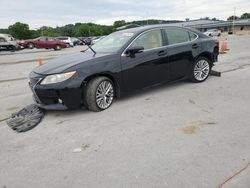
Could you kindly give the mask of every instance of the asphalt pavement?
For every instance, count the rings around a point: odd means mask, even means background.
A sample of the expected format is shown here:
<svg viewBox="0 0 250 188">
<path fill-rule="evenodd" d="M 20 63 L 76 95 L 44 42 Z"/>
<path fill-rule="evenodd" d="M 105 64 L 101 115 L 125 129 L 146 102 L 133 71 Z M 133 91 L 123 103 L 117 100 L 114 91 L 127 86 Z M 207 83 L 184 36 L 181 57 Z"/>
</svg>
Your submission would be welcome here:
<svg viewBox="0 0 250 188">
<path fill-rule="evenodd" d="M 0 188 L 23 188 L 32 187 L 41 188 L 48 187 L 73 188 L 136 187 L 149 188 L 153 187 L 182 188 L 215 188 L 220 185 L 224 188 L 250 188 L 250 167 L 244 169 L 250 161 L 250 102 L 249 98 L 250 90 L 250 57 L 249 48 L 250 36 L 231 36 L 226 39 L 230 50 L 225 54 L 220 55 L 219 60 L 214 69 L 222 72 L 222 77 L 210 76 L 206 82 L 197 84 L 184 81 L 178 83 L 150 88 L 115 101 L 111 108 L 99 113 L 90 112 L 83 109 L 72 111 L 48 111 L 42 122 L 35 128 L 25 133 L 16 133 L 8 127 L 4 120 L 12 113 L 33 102 L 31 92 L 28 86 L 27 74 L 37 65 L 36 61 L 41 57 L 45 61 L 65 54 L 80 51 L 83 47 L 77 47 L 60 51 L 28 50 L 21 51 L 16 53 L 0 52 L 0 139 Z"/>
</svg>

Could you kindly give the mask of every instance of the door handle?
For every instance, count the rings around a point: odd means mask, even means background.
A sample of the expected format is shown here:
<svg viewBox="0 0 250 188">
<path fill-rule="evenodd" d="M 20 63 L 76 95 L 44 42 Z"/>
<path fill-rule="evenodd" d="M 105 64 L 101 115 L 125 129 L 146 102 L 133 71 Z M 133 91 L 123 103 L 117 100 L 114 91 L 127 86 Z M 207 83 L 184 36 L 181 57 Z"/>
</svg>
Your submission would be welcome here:
<svg viewBox="0 0 250 188">
<path fill-rule="evenodd" d="M 162 50 L 158 52 L 158 56 L 163 56 L 167 55 L 167 52 L 163 50 Z"/>
<path fill-rule="evenodd" d="M 201 47 L 197 44 L 193 44 L 192 47 L 193 49 L 197 49 L 195 48 Z"/>
</svg>

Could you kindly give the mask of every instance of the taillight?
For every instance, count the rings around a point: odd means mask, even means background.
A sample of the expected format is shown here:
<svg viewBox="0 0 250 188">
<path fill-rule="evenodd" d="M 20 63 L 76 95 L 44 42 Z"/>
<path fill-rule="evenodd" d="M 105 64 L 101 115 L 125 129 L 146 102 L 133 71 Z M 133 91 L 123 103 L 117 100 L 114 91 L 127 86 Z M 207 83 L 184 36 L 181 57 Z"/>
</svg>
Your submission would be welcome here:
<svg viewBox="0 0 250 188">
<path fill-rule="evenodd" d="M 219 40 L 214 40 L 214 42 L 218 47 L 219 45 Z"/>
</svg>

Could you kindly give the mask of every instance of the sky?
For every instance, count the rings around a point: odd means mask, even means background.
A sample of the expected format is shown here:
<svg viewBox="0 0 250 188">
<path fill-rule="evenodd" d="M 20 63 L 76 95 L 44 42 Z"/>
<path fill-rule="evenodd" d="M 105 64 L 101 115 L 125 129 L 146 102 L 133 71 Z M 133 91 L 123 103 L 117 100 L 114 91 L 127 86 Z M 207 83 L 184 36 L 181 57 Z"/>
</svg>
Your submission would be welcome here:
<svg viewBox="0 0 250 188">
<path fill-rule="evenodd" d="M 148 19 L 179 20 L 185 20 L 185 18 L 196 19 L 203 17 L 208 17 L 212 18 L 215 17 L 219 19 L 225 20 L 234 13 L 234 6 L 236 9 L 236 16 L 246 12 L 250 12 L 250 0 L 159 0 L 155 1 L 135 0 L 90 0 L 92 1 L 84 0 L 44 0 L 40 1 L 36 0 L 0 0 L 0 28 L 6 28 L 17 21 L 29 24 L 30 28 L 35 29 L 45 25 L 54 27 L 68 24 L 90 22 L 107 25 L 112 25 L 115 20 L 124 20 L 128 21 Z"/>
</svg>

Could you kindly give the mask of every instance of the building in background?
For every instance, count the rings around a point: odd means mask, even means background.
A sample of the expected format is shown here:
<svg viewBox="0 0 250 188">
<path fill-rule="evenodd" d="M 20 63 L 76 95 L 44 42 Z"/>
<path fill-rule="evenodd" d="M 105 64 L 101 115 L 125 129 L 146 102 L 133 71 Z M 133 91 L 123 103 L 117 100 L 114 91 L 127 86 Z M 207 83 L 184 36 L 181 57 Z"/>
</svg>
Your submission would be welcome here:
<svg viewBox="0 0 250 188">
<path fill-rule="evenodd" d="M 210 29 L 218 29 L 222 31 L 223 32 L 232 32 L 234 31 L 236 33 L 242 31 L 250 32 L 250 19 L 246 19 L 231 21 L 213 20 L 208 20 L 198 19 L 200 20 L 195 20 L 178 23 L 173 24 L 171 25 L 176 25 L 184 27 L 189 27 L 194 28 L 202 32 L 204 32 Z"/>
</svg>

